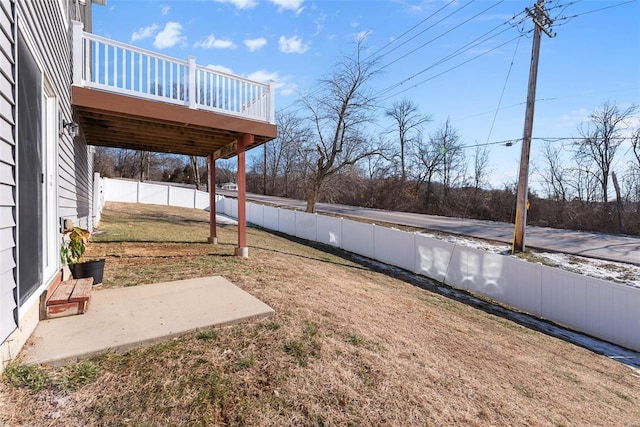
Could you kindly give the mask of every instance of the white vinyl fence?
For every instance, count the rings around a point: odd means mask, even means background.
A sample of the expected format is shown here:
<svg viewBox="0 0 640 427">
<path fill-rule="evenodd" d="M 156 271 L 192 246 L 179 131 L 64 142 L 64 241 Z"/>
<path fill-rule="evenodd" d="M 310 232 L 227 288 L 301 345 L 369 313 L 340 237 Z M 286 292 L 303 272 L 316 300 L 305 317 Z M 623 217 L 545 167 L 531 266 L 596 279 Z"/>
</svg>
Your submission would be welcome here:
<svg viewBox="0 0 640 427">
<path fill-rule="evenodd" d="M 105 201 L 164 205 L 189 208 L 202 209 L 209 207 L 209 193 L 193 189 L 176 186 L 156 184 L 134 181 L 105 178 L 101 178 L 101 182 L 100 186 L 102 195 L 102 201 L 97 205 L 100 211 Z M 222 196 L 216 196 L 216 207 L 221 206 Z"/>
<path fill-rule="evenodd" d="M 640 352 L 640 289 L 589 277 L 477 249 L 456 245 L 419 234 L 338 218 L 247 203 L 247 221 L 255 225 L 301 238 L 326 244 L 419 274 L 461 289 L 483 295 L 538 317 L 553 321 L 573 329 Z M 198 191 L 116 180 L 104 179 L 105 201 L 152 203 L 200 208 L 208 207 L 208 197 L 199 199 Z M 216 211 L 237 218 L 237 199 L 221 198 L 216 201 Z"/>
</svg>

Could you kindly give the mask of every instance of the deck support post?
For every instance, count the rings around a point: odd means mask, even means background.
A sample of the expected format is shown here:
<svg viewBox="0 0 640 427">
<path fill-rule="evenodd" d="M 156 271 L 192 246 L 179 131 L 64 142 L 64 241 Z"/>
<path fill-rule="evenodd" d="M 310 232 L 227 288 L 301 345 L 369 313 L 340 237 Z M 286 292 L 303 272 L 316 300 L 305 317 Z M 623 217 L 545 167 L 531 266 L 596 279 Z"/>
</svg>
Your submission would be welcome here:
<svg viewBox="0 0 640 427">
<path fill-rule="evenodd" d="M 248 258 L 248 248 L 246 242 L 246 179 L 245 156 L 246 148 L 252 145 L 255 137 L 251 134 L 244 134 L 238 142 L 236 151 L 237 153 L 238 187 L 238 246 L 235 250 L 235 255 L 245 258 Z"/>
<path fill-rule="evenodd" d="M 218 244 L 216 225 L 216 198 L 215 171 L 215 159 L 213 155 L 209 155 L 207 158 L 209 175 L 208 178 L 209 191 L 210 223 L 210 235 L 208 239 L 208 243 L 214 244 Z"/>
</svg>

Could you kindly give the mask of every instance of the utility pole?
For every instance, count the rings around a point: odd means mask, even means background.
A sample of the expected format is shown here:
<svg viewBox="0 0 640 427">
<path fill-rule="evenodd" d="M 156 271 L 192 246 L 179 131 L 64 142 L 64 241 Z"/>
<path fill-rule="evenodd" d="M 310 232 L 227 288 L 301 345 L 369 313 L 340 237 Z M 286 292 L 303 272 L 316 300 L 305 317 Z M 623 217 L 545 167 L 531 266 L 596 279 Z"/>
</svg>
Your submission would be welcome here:
<svg viewBox="0 0 640 427">
<path fill-rule="evenodd" d="M 535 24 L 528 87 L 524 128 L 517 193 L 514 237 L 512 253 L 525 251 L 525 233 L 527 214 L 528 174 L 534 113 L 537 76 L 541 36 L 542 31 L 551 38 L 556 35 L 549 30 L 553 22 L 545 10 L 544 0 L 538 0 L 533 9 L 525 8 L 526 12 L 532 19 Z"/>
</svg>

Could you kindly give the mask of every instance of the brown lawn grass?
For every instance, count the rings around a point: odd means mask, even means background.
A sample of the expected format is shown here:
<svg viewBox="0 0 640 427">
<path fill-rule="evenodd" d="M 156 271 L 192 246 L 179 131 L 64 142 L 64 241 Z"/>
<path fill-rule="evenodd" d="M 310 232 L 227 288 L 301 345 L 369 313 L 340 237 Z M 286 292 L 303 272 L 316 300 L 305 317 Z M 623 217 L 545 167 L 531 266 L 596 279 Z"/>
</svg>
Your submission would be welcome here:
<svg viewBox="0 0 640 427">
<path fill-rule="evenodd" d="M 584 349 L 376 271 L 338 251 L 325 251 L 256 229 L 249 229 L 250 259 L 233 258 L 237 228 L 229 226 L 219 227 L 219 246 L 205 244 L 208 233 L 208 214 L 196 210 L 110 203 L 106 207 L 100 229 L 89 249 L 90 255 L 108 258 L 103 287 L 129 286 L 198 276 L 221 275 L 273 307 L 276 313 L 267 319 L 198 333 L 122 354 L 110 354 L 61 368 L 41 367 L 41 386 L 0 385 L 0 420 L 8 425 L 61 426 L 84 425 L 126 426 L 221 425 L 278 426 L 288 425 L 329 426 L 363 425 L 380 426 L 473 425 L 640 426 L 640 377 L 628 367 Z"/>
</svg>

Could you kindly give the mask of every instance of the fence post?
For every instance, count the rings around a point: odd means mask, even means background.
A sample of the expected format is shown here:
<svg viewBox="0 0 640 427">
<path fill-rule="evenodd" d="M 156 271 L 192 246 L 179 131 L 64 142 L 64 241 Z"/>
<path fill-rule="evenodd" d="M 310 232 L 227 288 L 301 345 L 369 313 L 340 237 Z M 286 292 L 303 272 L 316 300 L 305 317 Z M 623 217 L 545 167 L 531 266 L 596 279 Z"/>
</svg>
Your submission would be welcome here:
<svg viewBox="0 0 640 427">
<path fill-rule="evenodd" d="M 136 184 L 136 203 L 140 203 L 140 181 L 137 181 Z"/>
<path fill-rule="evenodd" d="M 316 211 L 314 214 L 314 242 L 318 242 L 318 238 L 317 221 L 318 215 Z"/>
<path fill-rule="evenodd" d="M 189 77 L 187 94 L 188 96 L 188 104 L 189 108 L 196 109 L 196 58 L 190 55 L 188 59 Z"/>
<path fill-rule="evenodd" d="M 420 257 L 416 256 L 419 252 L 417 246 L 417 232 L 413 232 L 413 249 L 412 253 L 414 254 L 413 272 L 420 275 L 419 271 L 419 267 L 418 265 Z"/>
<path fill-rule="evenodd" d="M 377 256 L 376 239 L 376 226 L 375 224 L 371 224 L 372 226 L 372 239 L 373 247 L 372 256 L 371 258 L 379 261 L 378 254 Z"/>
<path fill-rule="evenodd" d="M 171 189 L 171 185 L 167 186 L 167 206 L 171 206 L 171 195 L 170 197 Z"/>
</svg>

